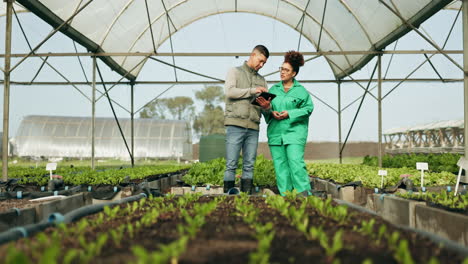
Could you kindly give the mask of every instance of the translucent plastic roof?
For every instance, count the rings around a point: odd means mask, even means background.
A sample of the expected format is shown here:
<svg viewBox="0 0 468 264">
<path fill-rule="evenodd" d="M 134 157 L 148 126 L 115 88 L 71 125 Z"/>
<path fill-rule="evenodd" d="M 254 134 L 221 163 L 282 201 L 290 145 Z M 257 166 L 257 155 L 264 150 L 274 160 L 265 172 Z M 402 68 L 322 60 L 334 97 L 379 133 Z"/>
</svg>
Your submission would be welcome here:
<svg viewBox="0 0 468 264">
<path fill-rule="evenodd" d="M 15 12 L 17 13 L 28 12 L 25 8 L 15 2 L 13 4 Z M 1 3 L 0 1 L 0 17 L 6 15 L 6 3 L 2 1 Z"/>
<path fill-rule="evenodd" d="M 464 120 L 449 120 L 447 121 L 441 121 L 424 124 L 408 127 L 393 128 L 385 131 L 385 134 L 390 135 L 390 134 L 394 134 L 405 133 L 411 131 L 421 131 L 438 129 L 445 128 L 459 128 L 463 129 L 464 127 Z"/>
<path fill-rule="evenodd" d="M 315 45 L 319 42 L 325 0 L 176 0 L 147 1 L 148 13 L 145 0 L 100 0 L 94 1 L 72 20 L 70 26 L 63 29 L 65 33 L 92 51 L 117 52 L 153 52 L 152 34 L 157 49 L 171 34 L 195 21 L 211 15 L 229 12 L 245 12 L 267 16 L 282 22 L 303 33 L 301 34 Z M 320 43 L 320 51 L 355 51 L 380 50 L 410 30 L 400 19 L 378 0 L 328 0 Z M 18 0 L 18 2 L 53 26 L 58 26 L 89 1 L 79 0 Z M 453 0 L 382 0 L 398 12 L 406 19 L 417 26 Z M 375 55 L 335 55 L 326 57 L 336 77 L 341 78 L 357 70 L 366 64 Z M 110 66 L 121 74 L 130 73 L 127 78 L 132 79 L 137 76 L 144 63 L 139 64 L 145 57 L 123 57 L 101 58 Z M 152 35 L 149 28 L 148 12 L 151 21 Z"/>
<path fill-rule="evenodd" d="M 13 142 L 13 153 L 19 156 L 72 157 L 91 157 L 91 131 L 92 119 L 83 117 L 45 116 L 26 116 L 22 121 Z M 146 119 L 134 119 L 134 149 L 136 158 L 171 158 L 179 156 L 184 159 L 192 159 L 192 149 L 190 124 L 186 121 Z M 114 118 L 96 118 L 95 157 L 128 158 L 129 155 Z M 118 119 L 130 148 L 131 119 Z"/>
<path fill-rule="evenodd" d="M 454 10 L 458 10 L 460 9 L 462 5 L 462 1 L 460 0 L 456 0 L 451 3 L 452 4 L 447 5 L 445 9 Z"/>
</svg>

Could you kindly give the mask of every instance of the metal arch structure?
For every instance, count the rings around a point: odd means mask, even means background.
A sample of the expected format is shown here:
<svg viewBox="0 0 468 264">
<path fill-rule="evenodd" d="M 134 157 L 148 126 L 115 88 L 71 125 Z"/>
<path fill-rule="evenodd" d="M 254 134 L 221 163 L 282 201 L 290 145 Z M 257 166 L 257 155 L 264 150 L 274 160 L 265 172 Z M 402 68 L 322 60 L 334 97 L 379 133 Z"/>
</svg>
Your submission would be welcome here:
<svg viewBox="0 0 468 264">
<path fill-rule="evenodd" d="M 230 53 L 157 53 L 153 39 L 152 52 L 145 53 L 128 51 L 124 52 L 107 52 L 69 25 L 69 22 L 93 0 L 85 1 L 83 6 L 78 5 L 74 13 L 67 19 L 62 19 L 56 16 L 45 20 L 55 28 L 47 37 L 28 53 L 24 54 L 11 54 L 11 32 L 13 4 L 14 0 L 5 0 L 6 7 L 5 54 L 0 54 L 5 59 L 4 69 L 0 69 L 5 74 L 2 82 L 4 86 L 3 147 L 3 179 L 7 180 L 8 160 L 9 95 L 10 85 L 39 85 L 43 84 L 52 85 L 61 85 L 66 84 L 74 86 L 81 84 L 90 85 L 93 89 L 93 95 L 90 100 L 92 105 L 92 118 L 95 119 L 95 103 L 104 95 L 108 97 L 110 104 L 115 103 L 108 95 L 108 91 L 118 85 L 130 85 L 132 89 L 131 111 L 127 110 L 124 106 L 118 105 L 129 113 L 132 120 L 135 113 L 133 109 L 133 85 L 156 84 L 170 84 L 223 83 L 222 79 L 196 82 L 172 81 L 137 81 L 132 72 L 149 59 L 155 59 L 155 56 L 169 56 L 173 57 L 182 56 L 242 56 L 247 54 L 242 52 Z M 326 82 L 338 84 L 338 109 L 331 108 L 338 114 L 339 142 L 339 155 L 341 160 L 346 141 L 343 143 L 341 137 L 341 126 L 342 113 L 352 104 L 363 98 L 367 93 L 378 101 L 378 132 L 380 147 L 382 140 L 382 115 L 381 108 L 383 100 L 401 84 L 406 81 L 425 81 L 464 82 L 464 103 L 465 123 L 468 118 L 468 53 L 468 0 L 463 0 L 461 8 L 463 16 L 463 50 L 450 51 L 438 46 L 418 31 L 417 26 L 430 16 L 436 8 L 431 9 L 421 16 L 416 16 L 409 20 L 405 20 L 401 15 L 399 10 L 395 9 L 378 0 L 384 5 L 402 21 L 402 26 L 369 50 L 338 50 L 307 52 L 302 52 L 306 55 L 324 56 L 334 70 L 336 79 L 332 80 L 305 80 L 300 82 L 309 83 Z M 22 62 L 29 57 L 40 57 L 44 64 L 51 66 L 46 60 L 53 56 L 93 57 L 93 76 L 92 81 L 78 82 L 71 82 L 62 75 L 66 82 L 37 82 L 33 80 L 27 83 L 11 81 L 10 76 L 11 72 Z M 395 79 L 387 79 L 382 76 L 382 68 L 381 57 L 388 54 L 422 54 L 426 55 L 426 60 L 405 78 Z M 455 65 L 464 71 L 463 78 L 456 79 L 430 78 L 410 78 L 414 72 L 436 54 L 440 54 L 447 57 Z M 79 52 L 36 54 L 36 50 L 58 31 L 62 31 L 88 49 L 90 53 L 77 53 Z M 437 50 L 426 51 L 384 51 L 385 46 L 411 30 L 415 31 Z M 345 107 L 341 107 L 341 83 L 354 82 L 364 90 L 364 94 Z M 98 81 L 96 72 L 97 62 L 98 57 L 114 70 L 121 74 L 122 78 L 117 82 Z M 374 56 L 378 56 L 377 65 L 377 78 L 363 79 L 353 79 L 350 75 L 371 60 Z M 346 58 L 352 55 L 362 55 L 361 60 L 352 67 L 343 68 L 327 57 L 341 55 Z M 125 68 L 111 59 L 119 56 L 127 58 L 135 56 L 145 58 L 131 68 Z M 382 82 L 399 82 L 388 94 L 382 95 Z M 96 99 L 96 85 L 114 85 Z M 319 18 L 306 13 L 304 8 L 303 14 L 315 23 L 322 29 L 323 25 Z M 450 54 L 464 54 L 463 67 L 450 57 Z M 20 61 L 11 68 L 11 57 L 20 57 Z M 299 9 L 301 8 L 288 0 L 278 0 Z M 335 39 L 324 27 L 325 33 L 331 40 Z M 284 52 L 273 52 L 271 56 L 282 56 Z M 371 92 L 374 88 L 378 88 L 378 96 L 374 96 Z M 182 69 L 201 76 L 210 78 L 209 76 L 184 69 Z M 129 155 L 133 157 L 133 136 Z M 25 0 L 20 3 L 37 3 L 39 1 Z M 377 83 L 377 87 L 369 89 L 370 83 Z M 169 16 L 170 11 L 166 8 L 164 16 Z M 45 12 L 39 8 L 34 6 L 36 12 Z M 379 165 L 381 165 L 381 157 L 382 151 L 379 151 Z M 175 7 L 188 1 L 184 0 L 178 3 Z M 439 3 L 448 3 L 448 0 L 440 0 Z M 240 8 L 236 5 L 234 12 L 238 12 Z M 368 87 L 364 88 L 362 82 L 368 83 Z M 464 153 L 468 153 L 467 146 L 464 146 Z M 180 67 L 166 63 L 175 69 Z M 359 26 L 363 28 L 362 22 L 358 20 Z M 91 161 L 94 168 L 94 154 Z M 314 40 L 305 36 L 314 44 Z M 149 22 L 152 20 L 147 12 Z M 353 129 L 351 125 L 348 134 Z M 350 10 L 349 5 L 344 8 Z M 129 81 L 122 81 L 125 77 Z M 147 27 L 151 30 L 151 24 Z M 432 54 L 428 58 L 426 54 Z M 369 39 L 368 33 L 365 38 Z M 273 17 L 280 21 L 282 19 Z M 359 114 L 357 110 L 355 117 Z"/>
<path fill-rule="evenodd" d="M 453 120 L 451 121 L 446 121 L 414 126 L 414 127 L 390 129 L 384 133 L 386 147 L 385 152 L 390 154 L 411 153 L 453 153 L 464 154 L 465 137 L 464 136 L 464 120 Z"/>
<path fill-rule="evenodd" d="M 321 1 L 295 0 L 277 0 L 277 5 L 273 5 L 270 0 L 258 0 L 254 2 L 247 0 L 218 1 L 214 0 L 169 0 L 153 1 L 149 6 L 146 1 L 124 0 L 117 1 L 71 0 L 64 4 L 46 0 L 16 0 L 23 6 L 52 26 L 79 43 L 93 53 L 125 50 L 129 53 L 155 51 L 164 41 L 172 35 L 171 28 L 176 31 L 195 21 L 210 15 L 233 12 L 245 12 L 269 17 L 282 22 L 299 32 L 312 43 L 316 45 L 320 42 L 320 50 L 340 50 L 345 52 L 339 56 L 324 56 L 338 80 L 361 68 L 375 56 L 375 54 L 355 54 L 351 56 L 347 51 L 357 50 L 380 51 L 395 40 L 404 35 L 441 9 L 452 2 L 452 0 L 422 0 L 417 2 L 400 0 L 392 0 L 392 5 L 396 8 L 402 8 L 406 11 L 402 14 L 386 7 L 387 3 L 381 0 L 365 1 L 365 9 L 361 0 L 347 1 L 331 0 L 327 5 L 322 5 Z M 146 58 L 104 56 L 100 59 L 129 80 L 135 80 L 141 67 L 135 68 L 133 66 Z M 154 40 L 154 35 L 147 31 L 160 26 L 159 38 Z M 322 21 L 327 12 L 338 17 L 333 17 L 334 23 Z M 91 27 L 89 21 L 96 16 L 103 17 Z M 113 41 L 119 38 L 129 40 L 117 45 Z M 151 41 L 153 45 L 140 45 L 146 41 Z M 315 35 L 318 31 L 323 32 L 318 39 Z M 408 20 L 406 24 L 400 21 L 400 17 Z M 305 27 L 299 30 L 298 25 L 302 23 Z M 141 16 L 137 16 L 138 12 L 144 12 Z M 91 8 L 85 8 L 88 4 Z M 375 15 L 379 16 L 377 21 Z"/>
</svg>

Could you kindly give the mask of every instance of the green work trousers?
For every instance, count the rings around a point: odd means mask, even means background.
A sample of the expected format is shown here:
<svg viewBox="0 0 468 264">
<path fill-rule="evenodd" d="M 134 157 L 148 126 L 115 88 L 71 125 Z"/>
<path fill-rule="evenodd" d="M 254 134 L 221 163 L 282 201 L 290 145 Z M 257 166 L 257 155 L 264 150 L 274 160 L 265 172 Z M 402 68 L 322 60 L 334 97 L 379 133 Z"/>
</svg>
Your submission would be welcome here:
<svg viewBox="0 0 468 264">
<path fill-rule="evenodd" d="M 291 191 L 294 189 L 299 193 L 311 190 L 309 178 L 304 160 L 304 153 L 305 145 L 297 144 L 290 144 L 286 145 L 270 145 L 270 149 L 272 156 L 276 175 L 277 185 L 281 195 L 284 196 L 286 191 Z"/>
</svg>

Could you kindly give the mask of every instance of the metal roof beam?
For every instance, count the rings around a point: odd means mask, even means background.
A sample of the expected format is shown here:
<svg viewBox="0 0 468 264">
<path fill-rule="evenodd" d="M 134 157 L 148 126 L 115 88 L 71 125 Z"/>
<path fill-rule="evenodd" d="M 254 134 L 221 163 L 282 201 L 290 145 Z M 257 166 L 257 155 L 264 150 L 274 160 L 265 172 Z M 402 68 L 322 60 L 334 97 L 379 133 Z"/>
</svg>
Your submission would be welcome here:
<svg viewBox="0 0 468 264">
<path fill-rule="evenodd" d="M 397 11 L 391 8 L 385 1 L 381 0 L 378 1 L 382 4 L 389 10 L 398 17 L 409 27 L 413 30 L 425 40 L 435 48 L 450 61 L 457 67 L 461 70 L 464 71 L 462 66 L 461 66 L 452 58 L 445 53 L 444 52 L 437 44 L 432 41 L 417 29 L 414 25 L 409 22 Z"/>
<path fill-rule="evenodd" d="M 148 57 L 151 59 L 160 63 L 174 68 L 177 69 L 193 74 L 199 76 L 210 79 L 219 81 L 224 82 L 224 80 L 206 75 L 189 70 L 175 65 L 173 64 L 168 63 L 164 61 L 153 57 Z"/>
<path fill-rule="evenodd" d="M 224 84 L 224 81 L 177 81 L 179 82 L 171 81 L 136 81 L 132 82 L 128 81 L 122 82 L 109 81 L 104 83 L 108 85 L 129 85 L 132 83 L 142 85 L 149 85 L 153 84 L 160 85 L 172 84 L 185 85 L 210 84 Z M 91 83 L 86 81 L 80 82 L 71 82 L 73 81 L 65 82 L 33 82 L 31 83 L 27 81 L 11 81 L 11 84 L 16 85 L 84 85 L 90 85 Z M 440 83 L 442 81 L 438 78 L 411 78 L 406 79 L 398 78 L 389 78 L 387 79 L 382 79 L 382 81 L 387 83 L 404 81 L 408 82 L 425 83 L 432 82 L 436 82 Z M 360 83 L 369 81 L 369 79 L 338 80 L 332 79 L 326 80 L 325 78 L 320 80 L 300 80 L 301 83 L 354 83 L 358 82 Z M 463 78 L 452 78 L 454 79 L 445 78 L 443 82 L 450 82 L 454 83 L 463 82 Z M 280 80 L 267 80 L 267 83 L 272 84 L 280 82 Z M 371 82 L 378 82 L 378 79 L 372 79 Z M 0 84 L 4 84 L 4 81 L 0 79 Z M 103 84 L 100 82 L 96 82 L 96 84 Z"/>
<path fill-rule="evenodd" d="M 222 57 L 249 56 L 250 52 L 193 52 L 189 53 L 185 52 L 178 52 L 172 53 L 164 52 L 160 53 L 144 52 L 100 52 L 96 53 L 84 52 L 51 52 L 49 53 L 36 53 L 32 54 L 26 53 L 12 53 L 10 57 L 43 57 L 47 56 L 52 57 L 62 57 L 85 56 L 107 57 L 108 56 L 134 56 L 147 57 L 151 56 L 168 57 L 174 56 L 177 57 Z M 387 50 L 385 51 L 340 51 L 300 52 L 305 56 L 311 56 L 318 55 L 322 56 L 329 55 L 342 55 L 346 54 L 351 55 L 373 54 L 375 55 L 384 54 L 410 55 L 425 54 L 443 54 L 437 50 Z M 448 54 L 463 54 L 463 50 L 443 50 L 443 53 Z M 270 52 L 270 57 L 277 56 L 283 57 L 285 52 Z M 5 54 L 0 54 L 0 58 L 5 57 Z"/>
<path fill-rule="evenodd" d="M 147 59 L 148 58 L 146 58 L 142 60 L 137 64 L 129 71 L 127 71 L 127 73 L 123 75 L 115 85 L 111 86 L 108 90 L 109 91 L 113 89 L 117 83 L 118 83 L 122 80 L 135 69 Z M 105 94 L 101 93 L 101 96 L 96 99 L 96 102 L 100 100 L 104 95 Z M 134 82 L 133 80 L 132 82 Z"/>
<path fill-rule="evenodd" d="M 94 0 L 90 0 L 75 12 L 66 20 L 59 26 L 53 30 L 46 36 L 44 40 L 42 40 L 34 49 L 33 48 L 29 54 L 24 57 L 17 63 L 12 67 L 10 71 L 12 71 L 16 68 L 29 57 L 37 51 L 38 49 L 61 29 L 66 25 L 77 15 L 89 5 Z"/>
</svg>

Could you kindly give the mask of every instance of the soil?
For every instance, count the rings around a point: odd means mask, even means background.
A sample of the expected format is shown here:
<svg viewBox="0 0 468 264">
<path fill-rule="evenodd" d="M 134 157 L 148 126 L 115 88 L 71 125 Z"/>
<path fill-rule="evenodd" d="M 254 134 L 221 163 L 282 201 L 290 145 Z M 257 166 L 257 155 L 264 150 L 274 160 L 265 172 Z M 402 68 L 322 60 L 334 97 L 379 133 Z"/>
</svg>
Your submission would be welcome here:
<svg viewBox="0 0 468 264">
<path fill-rule="evenodd" d="M 374 231 L 376 232 L 383 223 L 387 226 L 387 233 L 398 231 L 403 239 L 408 241 L 410 251 L 415 263 L 428 263 L 431 257 L 436 257 L 440 263 L 462 263 L 462 257 L 447 249 L 441 248 L 426 238 L 419 235 L 398 229 L 380 218 L 349 209 L 350 218 L 346 223 L 341 224 L 332 219 L 322 216 L 314 208 L 307 208 L 310 226 L 322 226 L 329 237 L 333 237 L 338 228 L 344 230 L 342 239 L 344 247 L 335 257 L 343 263 L 360 263 L 369 258 L 374 263 L 397 263 L 386 241 L 378 243 L 366 235 L 353 230 L 353 226 L 360 226 L 363 221 L 375 220 Z M 247 224 L 239 217 L 234 214 L 235 210 L 234 197 L 230 196 L 222 202 L 206 217 L 206 221 L 197 234 L 188 244 L 186 251 L 178 258 L 178 263 L 248 263 L 250 254 L 256 251 L 258 244 L 253 228 Z M 251 196 L 250 203 L 260 210 L 258 222 L 265 223 L 270 222 L 274 225 L 275 235 L 270 248 L 270 263 L 330 263 L 331 259 L 326 257 L 325 251 L 317 240 L 310 240 L 275 209 L 268 207 L 264 198 Z M 149 251 L 157 251 L 161 245 L 166 245 L 178 239 L 179 235 L 177 225 L 185 223 L 180 214 L 180 209 L 160 214 L 156 223 L 141 228 L 130 237 L 126 232 L 119 246 L 110 238 L 98 256 L 91 261 L 97 263 L 122 263 L 135 262 L 136 258 L 130 249 L 137 244 Z M 86 218 L 91 225 L 84 229 L 84 236 L 88 242 L 96 241 L 98 234 L 112 230 L 123 224 L 133 223 L 141 219 L 143 215 L 152 209 L 151 203 L 137 209 L 133 214 L 120 215 L 99 225 L 91 224 L 99 218 L 99 213 Z M 78 224 L 74 223 L 67 229 L 66 234 L 59 233 L 60 243 L 64 249 L 81 248 L 80 243 L 75 235 L 69 233 L 76 228 Z M 37 263 L 38 259 L 34 257 L 41 249 L 35 246 L 35 236 L 28 241 L 23 239 L 12 244 L 33 259 L 32 263 Z M 211 202 L 214 198 L 203 196 L 196 202 L 201 203 Z M 0 246 L 0 255 L 5 256 L 9 244 Z M 49 228 L 46 232 L 49 236 L 57 229 Z M 174 203 L 178 197 L 165 202 L 166 205 Z M 294 205 L 299 206 L 302 200 L 298 199 Z M 119 205 L 123 208 L 128 205 Z M 191 208 L 193 204 L 186 207 Z"/>
<path fill-rule="evenodd" d="M 12 209 L 12 208 L 16 208 L 20 209 L 29 208 L 33 207 L 39 203 L 35 202 L 30 202 L 29 200 L 21 199 L 10 199 L 8 200 L 0 201 L 0 213 L 8 211 Z"/>
</svg>

